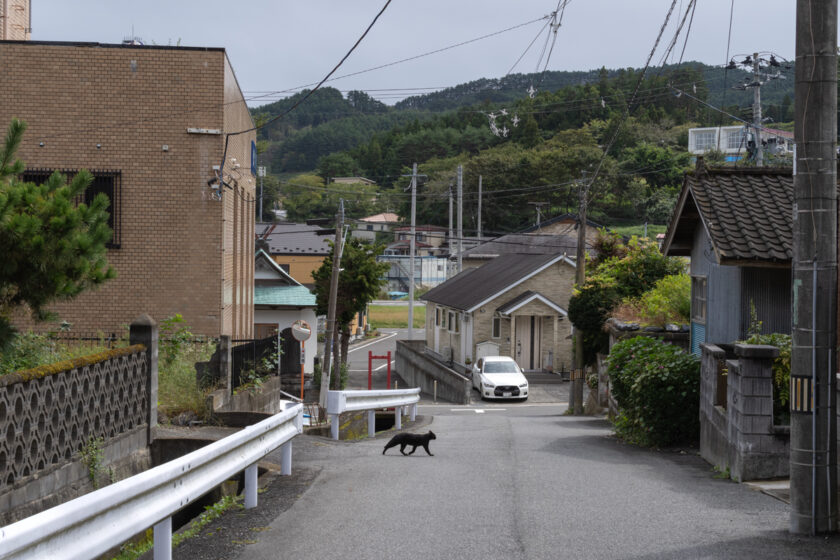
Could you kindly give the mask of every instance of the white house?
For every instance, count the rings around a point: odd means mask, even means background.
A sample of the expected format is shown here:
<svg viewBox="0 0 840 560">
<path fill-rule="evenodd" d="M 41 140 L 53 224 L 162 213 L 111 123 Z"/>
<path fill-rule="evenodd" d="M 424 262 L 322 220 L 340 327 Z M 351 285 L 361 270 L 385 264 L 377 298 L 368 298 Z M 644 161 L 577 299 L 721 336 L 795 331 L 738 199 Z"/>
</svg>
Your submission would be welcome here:
<svg viewBox="0 0 840 560">
<path fill-rule="evenodd" d="M 701 155 L 710 150 L 718 150 L 727 155 L 739 155 L 747 152 L 748 145 L 752 140 L 754 132 L 753 128 L 746 125 L 729 126 L 696 128 L 689 129 L 688 149 L 691 154 Z M 760 138 L 766 152 L 775 153 L 793 153 L 793 133 L 779 130 L 763 128 L 760 132 Z"/>
</svg>

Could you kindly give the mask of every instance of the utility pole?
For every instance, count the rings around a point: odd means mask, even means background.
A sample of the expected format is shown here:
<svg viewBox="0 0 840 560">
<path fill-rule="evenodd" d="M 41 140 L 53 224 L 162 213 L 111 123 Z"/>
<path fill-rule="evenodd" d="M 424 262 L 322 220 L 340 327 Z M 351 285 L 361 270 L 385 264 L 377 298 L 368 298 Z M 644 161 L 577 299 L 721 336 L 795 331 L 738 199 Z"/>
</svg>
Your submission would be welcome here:
<svg viewBox="0 0 840 560">
<path fill-rule="evenodd" d="M 540 225 L 542 220 L 541 213 L 541 207 L 547 205 L 547 202 L 528 202 L 529 205 L 534 205 L 536 212 L 536 221 L 535 225 L 538 226 Z"/>
<path fill-rule="evenodd" d="M 457 186 L 458 208 L 457 218 L 458 236 L 458 273 L 463 271 L 462 263 L 463 241 L 463 172 L 462 165 L 458 165 L 457 172 Z"/>
<path fill-rule="evenodd" d="M 587 172 L 583 172 L 583 178 L 579 184 L 578 231 L 576 255 L 576 284 L 580 289 L 585 283 L 585 271 L 587 208 L 587 199 L 591 184 L 587 177 Z M 575 415 L 583 415 L 583 373 L 585 365 L 584 358 L 583 335 L 579 329 L 575 329 L 575 357 L 577 373 L 573 376 L 571 391 L 570 405 Z"/>
<path fill-rule="evenodd" d="M 414 163 L 412 168 L 411 189 L 411 216 L 410 239 L 409 298 L 408 323 L 408 340 L 413 340 L 413 331 L 415 279 L 415 264 L 416 242 L 416 202 L 417 180 L 417 163 Z"/>
<path fill-rule="evenodd" d="M 263 182 L 265 175 L 267 169 L 263 166 L 258 166 L 258 174 L 260 178 L 260 189 L 259 212 L 259 217 L 258 221 L 261 222 L 263 221 L 263 199 L 264 195 L 263 186 Z"/>
<path fill-rule="evenodd" d="M 332 268 L 329 297 L 325 341 L 325 350 L 320 389 L 320 405 L 325 408 L 327 395 L 330 385 L 330 378 L 331 374 L 330 363 L 334 341 L 336 308 L 341 255 L 343 248 L 343 232 L 344 210 L 343 199 L 340 199 L 338 212 L 336 216 L 336 232 L 333 250 Z"/>
<path fill-rule="evenodd" d="M 792 329 L 790 461 L 791 532 L 797 534 L 816 534 L 837 531 L 837 466 L 836 385 L 837 357 L 833 351 L 837 343 L 837 167 L 836 163 L 837 57 L 836 47 L 838 8 L 838 0 L 797 0 L 795 90 L 795 136 Z"/>
<path fill-rule="evenodd" d="M 449 217 L 448 240 L 448 247 L 449 257 L 447 265 L 447 279 L 454 275 L 451 273 L 453 250 L 454 249 L 453 244 L 454 235 L 453 224 L 453 182 L 450 178 L 449 193 Z"/>
<path fill-rule="evenodd" d="M 480 244 L 482 235 L 482 223 L 481 219 L 482 211 L 482 177 L 483 176 L 479 175 L 478 182 L 478 195 L 477 218 L 477 237 Z"/>
<path fill-rule="evenodd" d="M 755 88 L 753 87 L 754 96 L 753 105 L 753 115 L 754 131 L 756 147 L 756 166 L 763 166 L 763 152 L 761 140 L 761 128 L 762 128 L 760 84 L 760 61 L 758 53 L 753 53 L 753 67 Z"/>
</svg>

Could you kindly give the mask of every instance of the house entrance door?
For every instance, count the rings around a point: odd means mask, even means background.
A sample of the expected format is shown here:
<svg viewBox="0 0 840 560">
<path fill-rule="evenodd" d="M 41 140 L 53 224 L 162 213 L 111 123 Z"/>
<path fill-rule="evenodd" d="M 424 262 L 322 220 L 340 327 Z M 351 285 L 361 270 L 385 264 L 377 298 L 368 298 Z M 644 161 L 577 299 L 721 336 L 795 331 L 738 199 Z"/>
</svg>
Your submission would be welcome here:
<svg viewBox="0 0 840 560">
<path fill-rule="evenodd" d="M 515 330 L 516 346 L 515 357 L 516 361 L 523 370 L 529 371 L 533 371 L 541 369 L 541 316 L 517 316 Z"/>
</svg>

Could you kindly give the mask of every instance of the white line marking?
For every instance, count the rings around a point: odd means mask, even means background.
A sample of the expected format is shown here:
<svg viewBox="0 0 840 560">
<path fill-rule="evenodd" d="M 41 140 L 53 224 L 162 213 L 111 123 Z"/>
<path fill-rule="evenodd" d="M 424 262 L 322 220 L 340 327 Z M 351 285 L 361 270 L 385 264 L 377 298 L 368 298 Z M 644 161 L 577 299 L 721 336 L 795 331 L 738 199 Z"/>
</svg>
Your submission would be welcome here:
<svg viewBox="0 0 840 560">
<path fill-rule="evenodd" d="M 461 408 L 462 409 L 451 408 L 450 411 L 474 412 L 478 414 L 482 414 L 486 412 L 506 411 L 507 409 L 503 408 L 483 409 Z"/>
<path fill-rule="evenodd" d="M 386 336 L 378 338 L 375 340 L 361 346 L 350 349 L 347 353 L 351 353 L 353 352 L 367 347 L 397 336 L 397 332 L 391 333 Z"/>
<path fill-rule="evenodd" d="M 372 370 L 375 372 L 378 371 L 388 366 L 388 363 L 386 363 Z M 394 364 L 395 362 L 395 360 L 391 360 L 391 362 L 389 363 Z"/>
</svg>

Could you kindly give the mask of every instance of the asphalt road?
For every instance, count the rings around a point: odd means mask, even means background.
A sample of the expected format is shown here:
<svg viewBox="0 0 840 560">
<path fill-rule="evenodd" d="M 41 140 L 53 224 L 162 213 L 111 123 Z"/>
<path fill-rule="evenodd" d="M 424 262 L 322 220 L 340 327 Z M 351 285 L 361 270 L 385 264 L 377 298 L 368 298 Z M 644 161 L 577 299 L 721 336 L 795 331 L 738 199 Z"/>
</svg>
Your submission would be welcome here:
<svg viewBox="0 0 840 560">
<path fill-rule="evenodd" d="M 243 547 L 237 557 L 257 560 L 283 558 L 531 559 L 558 558 L 662 559 L 681 558 L 840 558 L 839 539 L 795 538 L 787 533 L 788 505 L 739 484 L 715 478 L 709 466 L 693 453 L 647 451 L 626 445 L 611 437 L 608 424 L 602 419 L 562 416 L 562 406 L 537 405 L 507 406 L 504 412 L 436 408 L 430 425 L 413 429 L 419 433 L 431 428 L 438 436 L 431 444 L 432 458 L 420 449 L 411 457 L 403 457 L 393 448 L 385 457 L 380 452 L 390 433 L 354 442 L 337 442 L 305 436 L 296 444 L 295 461 L 304 469 L 317 469 L 320 473 L 306 492 Z"/>
</svg>

